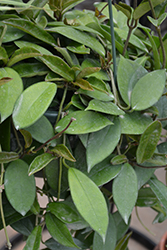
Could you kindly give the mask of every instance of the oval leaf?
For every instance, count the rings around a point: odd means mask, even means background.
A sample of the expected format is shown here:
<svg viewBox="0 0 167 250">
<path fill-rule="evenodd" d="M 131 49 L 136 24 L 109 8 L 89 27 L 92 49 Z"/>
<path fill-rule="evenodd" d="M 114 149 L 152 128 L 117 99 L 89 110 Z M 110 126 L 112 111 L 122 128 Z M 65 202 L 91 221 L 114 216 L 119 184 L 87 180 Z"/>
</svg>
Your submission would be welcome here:
<svg viewBox="0 0 167 250">
<path fill-rule="evenodd" d="M 160 122 L 159 121 L 155 121 L 149 125 L 142 135 L 140 139 L 136 154 L 137 160 L 138 163 L 140 164 L 147 160 L 151 158 L 154 153 L 155 150 L 157 146 L 158 141 L 159 141 L 162 129 L 162 126 Z"/>
<path fill-rule="evenodd" d="M 131 99 L 131 103 L 132 109 L 137 110 L 142 110 L 146 109 L 150 107 L 158 101 L 162 94 L 163 93 L 166 81 L 166 75 L 165 70 L 156 70 L 154 71 L 149 73 L 142 77 L 136 84 L 132 92 Z"/>
<path fill-rule="evenodd" d="M 105 240 L 105 238 L 108 225 L 108 212 L 106 202 L 101 192 L 94 182 L 90 180 L 87 176 L 78 170 L 74 168 L 70 168 L 68 171 L 68 176 L 70 189 L 72 197 L 73 200 L 79 212 L 82 216 L 97 233 L 103 238 L 103 243 Z"/>
<path fill-rule="evenodd" d="M 52 202 L 47 205 L 47 212 L 51 212 L 54 215 L 60 220 L 65 223 L 72 223 L 76 222 L 80 220 L 80 218 L 76 211 L 70 206 L 70 203 L 69 205 L 65 203 L 61 202 Z"/>
<path fill-rule="evenodd" d="M 32 162 L 29 167 L 28 172 L 29 176 L 39 171 L 45 167 L 47 165 L 53 160 L 55 159 L 55 155 L 54 157 L 53 155 L 49 153 L 46 153 L 42 154 L 36 157 Z"/>
<path fill-rule="evenodd" d="M 45 219 L 47 228 L 52 237 L 58 242 L 63 245 L 67 247 L 74 247 L 79 248 L 74 242 L 70 232 L 65 224 L 57 218 L 52 214 L 50 213 L 46 213 Z"/>
<path fill-rule="evenodd" d="M 23 90 L 23 85 L 22 80 L 19 75 L 16 71 L 10 68 L 1 68 L 0 71 L 0 79 L 4 78 L 5 77 L 10 77 L 11 79 L 10 81 L 1 86 L 0 87 L 0 106 L 1 122 L 3 122 L 6 118 L 12 114 L 13 108 L 16 101 L 22 92 Z"/>
<path fill-rule="evenodd" d="M 131 165 L 127 163 L 125 164 L 124 164 L 121 171 L 118 176 L 114 179 L 113 186 L 113 196 L 114 200 L 119 212 L 123 218 L 126 224 L 128 224 L 129 217 L 135 205 L 138 193 L 137 178 L 137 177 L 134 170 L 131 166 Z"/>
<path fill-rule="evenodd" d="M 132 113 L 126 113 L 125 115 L 121 115 L 120 118 L 122 133 L 123 134 L 142 134 L 145 130 L 147 127 L 152 121 L 151 117 L 146 114 L 142 114 L 139 112 L 134 112 Z"/>
<path fill-rule="evenodd" d="M 21 95 L 18 99 L 15 105 L 13 113 L 13 119 L 16 129 L 24 128 L 29 126 L 36 122 L 44 113 L 47 109 L 53 99 L 57 89 L 57 87 L 54 83 L 48 82 L 39 82 L 27 88 Z"/>
<path fill-rule="evenodd" d="M 92 132 L 97 131 L 109 125 L 114 124 L 101 114 L 90 111 L 77 111 L 69 114 L 59 121 L 55 129 L 56 129 L 57 132 L 61 132 L 62 130 L 66 128 L 70 121 L 72 117 L 76 119 L 76 120 L 73 121 L 70 126 L 65 132 L 65 133 L 70 134 L 83 134 Z"/>
<path fill-rule="evenodd" d="M 88 172 L 90 171 L 92 167 L 103 160 L 112 153 L 115 148 L 117 144 L 120 139 L 121 134 L 121 130 L 120 123 L 118 118 L 115 118 L 114 121 L 114 125 L 108 126 L 97 132 L 90 134 L 88 142 L 87 151 L 87 156 Z"/>
<path fill-rule="evenodd" d="M 65 145 L 61 144 L 58 145 L 53 149 L 51 151 L 66 159 L 67 160 L 74 162 L 76 161 L 75 159 L 69 150 Z"/>
<path fill-rule="evenodd" d="M 23 250 L 28 250 L 32 249 L 34 250 L 38 250 L 40 249 L 40 245 L 42 234 L 42 227 L 40 226 L 36 226 L 33 230 L 31 234 L 29 236 L 26 242 L 26 244 Z"/>
<path fill-rule="evenodd" d="M 34 176 L 28 176 L 28 165 L 23 161 L 19 159 L 14 162 L 10 163 L 6 170 L 5 175 L 4 183 L 5 187 L 5 191 L 8 199 L 11 204 L 17 212 L 18 212 L 24 216 L 30 209 L 34 201 L 36 192 L 35 181 Z"/>
</svg>

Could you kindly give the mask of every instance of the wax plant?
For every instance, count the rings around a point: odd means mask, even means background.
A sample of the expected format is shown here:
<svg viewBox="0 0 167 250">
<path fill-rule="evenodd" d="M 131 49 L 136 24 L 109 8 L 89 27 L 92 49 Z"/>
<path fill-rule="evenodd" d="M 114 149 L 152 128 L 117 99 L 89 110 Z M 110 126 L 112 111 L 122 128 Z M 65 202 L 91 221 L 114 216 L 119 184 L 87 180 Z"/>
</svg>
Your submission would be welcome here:
<svg viewBox="0 0 167 250">
<path fill-rule="evenodd" d="M 0 183 L 0 229 L 5 229 L 8 249 L 12 249 L 5 226 L 9 225 L 24 236 L 26 243 L 24 250 L 31 249 L 35 250 L 40 249 L 40 242 L 44 242 L 43 249 L 78 249 L 111 250 L 126 249 L 131 233 L 126 233 L 129 227 L 133 208 L 142 207 L 149 207 L 157 212 L 154 223 L 159 223 L 167 219 L 167 187 L 153 174 L 157 168 L 166 168 L 167 143 L 165 141 L 167 134 L 166 66 L 167 36 L 162 36 L 160 26 L 166 17 L 165 9 L 167 1 L 155 0 L 143 1 L 140 5 L 131 7 L 120 2 L 108 8 L 108 3 L 95 3 L 95 11 L 79 10 L 73 8 L 84 0 L 32 0 L 26 3 L 20 0 L 0 0 L 0 7 L 0 153 L 1 174 Z M 156 29 L 156 35 L 148 28 L 141 25 L 138 20 L 151 9 L 152 15 L 149 19 Z M 42 188 L 35 184 L 35 177 L 40 177 L 43 182 Z M 47 240 L 43 240 L 42 233 L 47 229 L 51 237 Z M 38 202 L 45 196 L 48 200 L 44 206 Z M 115 37 L 111 42 L 111 31 Z M 113 212 L 113 205 L 118 209 Z M 111 21 L 111 9 L 113 16 Z"/>
</svg>

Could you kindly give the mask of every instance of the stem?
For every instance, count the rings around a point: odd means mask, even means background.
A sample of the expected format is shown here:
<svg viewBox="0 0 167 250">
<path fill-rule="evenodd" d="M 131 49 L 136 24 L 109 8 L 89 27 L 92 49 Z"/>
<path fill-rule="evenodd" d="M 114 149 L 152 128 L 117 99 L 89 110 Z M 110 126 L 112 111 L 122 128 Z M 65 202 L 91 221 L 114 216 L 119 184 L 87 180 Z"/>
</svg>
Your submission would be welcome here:
<svg viewBox="0 0 167 250">
<path fill-rule="evenodd" d="M 64 129 L 60 132 L 47 141 L 38 148 L 35 150 L 34 151 L 36 152 L 42 149 L 45 145 L 51 141 L 60 137 L 68 128 L 75 119 L 75 118 L 72 117 L 69 123 L 66 127 L 65 129 Z"/>
<path fill-rule="evenodd" d="M 134 19 L 131 20 L 131 24 L 129 24 L 129 18 L 127 22 L 129 29 L 126 41 L 124 47 L 123 51 L 123 55 L 124 57 L 129 43 L 129 41 L 133 30 L 137 25 L 137 20 L 135 20 L 135 25 L 134 23 Z"/>
<path fill-rule="evenodd" d="M 114 72 L 114 80 L 116 84 L 117 74 L 117 70 L 116 59 L 116 55 L 115 40 L 114 28 L 113 17 L 112 8 L 112 4 L 111 0 L 108 0 L 109 8 L 110 23 L 111 33 L 112 49 L 113 64 Z"/>
<path fill-rule="evenodd" d="M 0 212 L 3 226 L 7 242 L 7 246 L 9 250 L 10 248 L 11 250 L 12 246 L 10 242 L 6 227 L 6 224 L 4 214 L 2 202 L 2 192 L 0 189 Z M 3 163 L 1 163 L 1 172 L 0 181 L 0 185 L 1 187 L 3 183 L 3 179 L 4 173 L 5 172 Z M 0 152 L 2 151 L 1 148 L 1 144 L 0 147 Z"/>
<path fill-rule="evenodd" d="M 138 219 L 141 224 L 148 232 L 154 236 L 156 235 L 146 227 L 141 220 L 138 213 L 137 207 L 135 207 L 135 209 L 136 215 Z"/>
<path fill-rule="evenodd" d="M 58 186 L 58 190 L 57 201 L 59 201 L 60 197 L 61 190 L 61 186 L 62 174 L 62 158 L 61 156 L 59 163 L 59 173 Z"/>
<path fill-rule="evenodd" d="M 58 114 L 55 126 L 56 126 L 56 125 L 60 119 L 60 118 L 62 111 L 63 107 L 67 92 L 67 85 L 64 90 L 63 96 L 61 101 Z"/>
<path fill-rule="evenodd" d="M 162 51 L 163 59 L 163 63 L 162 67 L 164 70 L 166 63 L 166 58 L 165 49 L 163 43 L 162 37 L 161 30 L 160 26 L 156 26 L 156 31 L 157 31 L 160 42 L 160 44 Z M 153 1 L 149 0 L 149 2 L 152 13 L 154 19 L 157 19 L 156 16 L 153 5 L 152 6 L 152 2 Z"/>
<path fill-rule="evenodd" d="M 150 168 L 148 169 L 161 168 L 166 168 L 167 166 L 167 165 L 157 166 L 144 166 L 139 164 L 135 162 L 129 161 L 130 164 L 143 168 L 148 168 L 146 169 Z"/>
</svg>

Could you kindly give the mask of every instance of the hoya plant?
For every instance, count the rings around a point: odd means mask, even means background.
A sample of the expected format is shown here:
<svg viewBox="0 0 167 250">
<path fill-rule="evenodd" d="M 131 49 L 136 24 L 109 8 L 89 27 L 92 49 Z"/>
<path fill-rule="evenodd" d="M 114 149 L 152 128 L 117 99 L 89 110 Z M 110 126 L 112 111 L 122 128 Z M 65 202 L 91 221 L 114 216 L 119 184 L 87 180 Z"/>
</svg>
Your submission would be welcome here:
<svg viewBox="0 0 167 250">
<path fill-rule="evenodd" d="M 167 137 L 166 59 L 167 47 L 167 35 L 161 36 L 161 23 L 165 20 L 167 1 L 157 0 L 143 0 L 139 6 L 135 0 L 133 8 L 121 2 L 113 5 L 110 1 L 95 4 L 95 11 L 80 10 L 73 8 L 84 0 L 32 0 L 27 2 L 20 0 L 0 0 L 0 7 L 0 164 L 1 168 L 0 183 L 0 228 L 5 230 L 8 250 L 12 247 L 6 229 L 7 224 L 23 235 L 26 241 L 24 250 L 38 250 L 42 241 L 44 245 L 42 249 L 78 249 L 111 250 L 126 249 L 131 233 L 127 233 L 130 224 L 133 207 L 149 207 L 157 212 L 154 223 L 159 223 L 167 219 L 167 187 L 153 174 L 157 168 L 166 168 L 167 141 L 163 140 Z M 155 26 L 156 34 L 140 24 L 139 19 L 150 10 L 152 14 L 148 20 Z M 43 188 L 36 186 L 35 181 L 36 175 L 43 180 Z M 48 201 L 44 207 L 38 202 L 40 196 L 46 196 Z M 50 237 L 44 242 L 42 236 L 44 230 L 49 231 Z M 112 211 L 113 206 L 117 207 L 116 212 Z"/>
</svg>

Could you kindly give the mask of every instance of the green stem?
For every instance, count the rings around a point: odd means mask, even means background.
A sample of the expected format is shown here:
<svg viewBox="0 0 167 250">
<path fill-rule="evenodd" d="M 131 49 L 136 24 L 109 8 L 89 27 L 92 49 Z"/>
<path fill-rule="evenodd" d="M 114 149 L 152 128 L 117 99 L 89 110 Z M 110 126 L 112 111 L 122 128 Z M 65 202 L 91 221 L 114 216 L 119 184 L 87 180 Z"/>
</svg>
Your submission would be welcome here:
<svg viewBox="0 0 167 250">
<path fill-rule="evenodd" d="M 129 29 L 126 41 L 125 42 L 124 48 L 123 51 L 123 55 L 124 57 L 129 43 L 129 41 L 133 30 L 137 25 L 137 20 L 135 20 L 135 25 L 134 23 L 134 19 L 132 19 L 131 22 L 130 26 L 129 23 L 129 19 L 127 22 Z"/>
<path fill-rule="evenodd" d="M 163 63 L 162 67 L 164 70 L 166 63 L 166 56 L 165 49 L 163 43 L 162 37 L 161 30 L 160 26 L 156 26 L 156 31 L 157 31 L 160 42 L 160 44 L 162 51 L 163 59 Z M 154 19 L 157 19 L 156 16 L 153 5 L 151 0 L 149 0 L 149 2 L 152 13 Z"/>
<path fill-rule="evenodd" d="M 56 126 L 56 125 L 60 119 L 61 114 L 63 109 L 64 102 L 66 97 L 68 87 L 66 86 L 64 90 L 63 96 L 61 101 L 58 114 L 55 126 Z"/>
<path fill-rule="evenodd" d="M 58 190 L 57 201 L 59 201 L 60 197 L 61 190 L 61 186 L 62 174 L 62 158 L 61 156 L 59 163 L 59 173 L 58 186 Z"/>
<path fill-rule="evenodd" d="M 63 164 L 68 170 L 70 168 L 65 161 L 64 157 L 63 159 Z"/>
<path fill-rule="evenodd" d="M 11 245 L 7 231 L 5 219 L 4 214 L 2 202 L 2 192 L 0 189 L 0 212 L 3 226 L 7 242 L 7 246 L 9 250 L 10 249 L 12 248 L 12 245 Z M 1 163 L 1 172 L 0 181 L 0 185 L 1 187 L 3 183 L 3 179 L 4 173 L 5 172 L 3 163 Z M 1 144 L 0 147 L 0 152 L 2 151 L 1 148 Z"/>
</svg>

